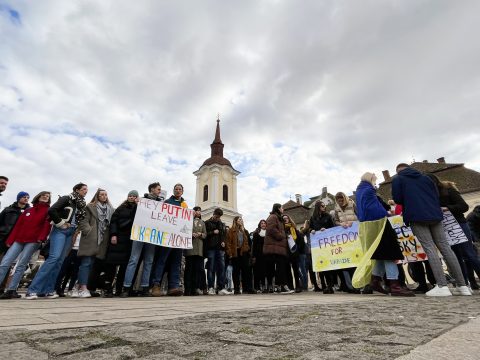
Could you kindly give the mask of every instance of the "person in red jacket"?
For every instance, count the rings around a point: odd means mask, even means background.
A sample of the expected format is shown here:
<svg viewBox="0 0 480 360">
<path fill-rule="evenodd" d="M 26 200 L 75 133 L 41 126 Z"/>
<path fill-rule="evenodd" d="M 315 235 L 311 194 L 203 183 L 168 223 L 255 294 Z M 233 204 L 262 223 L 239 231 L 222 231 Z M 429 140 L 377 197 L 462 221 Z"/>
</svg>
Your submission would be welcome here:
<svg viewBox="0 0 480 360">
<path fill-rule="evenodd" d="M 0 264 L 0 283 L 5 278 L 13 262 L 18 258 L 18 260 L 15 272 L 4 294 L 0 295 L 0 299 L 5 299 L 18 298 L 16 290 L 32 256 L 39 248 L 42 242 L 46 241 L 51 229 L 51 226 L 48 219 L 48 211 L 50 204 L 50 192 L 43 191 L 34 197 L 32 202 L 33 207 L 29 208 L 22 213 L 8 237 L 5 244 L 10 248 L 3 258 Z"/>
</svg>

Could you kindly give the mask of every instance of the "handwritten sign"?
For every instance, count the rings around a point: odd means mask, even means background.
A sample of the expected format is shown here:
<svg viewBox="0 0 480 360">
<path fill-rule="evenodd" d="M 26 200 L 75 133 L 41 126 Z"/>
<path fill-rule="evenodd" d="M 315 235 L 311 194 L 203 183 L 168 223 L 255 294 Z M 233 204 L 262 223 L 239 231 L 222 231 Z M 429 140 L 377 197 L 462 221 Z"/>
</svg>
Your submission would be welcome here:
<svg viewBox="0 0 480 360">
<path fill-rule="evenodd" d="M 192 232 L 194 215 L 194 211 L 189 209 L 184 208 L 162 202 L 152 200 L 145 198 L 141 198 L 138 203 L 130 238 L 135 241 L 139 241 L 165 247 L 175 248 L 192 249 Z"/>
<path fill-rule="evenodd" d="M 344 228 L 339 226 L 322 231 L 318 231 L 310 235 L 311 245 L 313 271 L 317 272 L 324 271 L 356 267 L 363 254 L 362 247 L 358 238 L 358 222 L 353 222 L 352 227 Z"/>
<path fill-rule="evenodd" d="M 443 225 L 447 240 L 450 246 L 456 245 L 464 242 L 468 241 L 468 239 L 463 231 L 463 230 L 453 215 L 450 211 L 444 211 L 443 214 Z"/>
<path fill-rule="evenodd" d="M 398 215 L 399 216 L 393 216 L 388 218 L 391 224 L 397 235 L 397 239 L 401 250 L 404 256 L 403 263 L 422 261 L 427 260 L 427 256 L 420 242 L 415 236 L 410 228 L 404 224 L 403 217 Z"/>
</svg>

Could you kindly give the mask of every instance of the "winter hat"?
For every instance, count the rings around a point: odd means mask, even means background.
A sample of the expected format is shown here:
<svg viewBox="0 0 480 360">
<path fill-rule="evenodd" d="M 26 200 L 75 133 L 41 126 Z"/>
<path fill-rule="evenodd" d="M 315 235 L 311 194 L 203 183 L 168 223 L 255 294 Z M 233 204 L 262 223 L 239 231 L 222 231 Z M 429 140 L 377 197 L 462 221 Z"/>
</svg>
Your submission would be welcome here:
<svg viewBox="0 0 480 360">
<path fill-rule="evenodd" d="M 31 196 L 26 192 L 22 191 L 18 193 L 17 196 L 17 201 L 18 201 L 22 198 L 26 196 L 30 197 L 28 196 Z"/>
<path fill-rule="evenodd" d="M 128 196 L 132 196 L 139 197 L 139 195 L 138 191 L 134 190 L 131 190 L 128 194 Z"/>
</svg>

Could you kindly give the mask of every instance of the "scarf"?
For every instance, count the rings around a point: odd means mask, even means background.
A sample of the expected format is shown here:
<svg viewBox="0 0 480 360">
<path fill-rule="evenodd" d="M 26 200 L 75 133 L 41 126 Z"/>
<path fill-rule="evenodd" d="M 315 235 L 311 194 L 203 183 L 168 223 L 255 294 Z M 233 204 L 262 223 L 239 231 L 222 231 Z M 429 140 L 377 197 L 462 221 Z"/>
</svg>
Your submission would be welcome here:
<svg viewBox="0 0 480 360">
<path fill-rule="evenodd" d="M 297 239 L 297 235 L 294 227 L 290 224 L 286 224 L 285 226 L 288 233 L 289 230 L 292 237 L 294 241 L 295 240 Z"/>
<path fill-rule="evenodd" d="M 86 203 L 84 197 L 80 196 L 77 192 L 73 191 L 69 196 L 71 201 L 75 203 L 76 206 L 75 221 L 77 224 L 85 218 L 86 212 Z"/>
<path fill-rule="evenodd" d="M 103 240 L 105 232 L 108 226 L 113 213 L 113 209 L 108 203 L 102 204 L 101 202 L 97 202 L 96 205 L 97 212 L 98 216 L 98 235 L 97 244 L 99 245 Z"/>
<path fill-rule="evenodd" d="M 261 229 L 259 232 L 259 236 L 261 237 L 265 237 L 266 233 L 266 230 L 265 229 Z"/>
</svg>

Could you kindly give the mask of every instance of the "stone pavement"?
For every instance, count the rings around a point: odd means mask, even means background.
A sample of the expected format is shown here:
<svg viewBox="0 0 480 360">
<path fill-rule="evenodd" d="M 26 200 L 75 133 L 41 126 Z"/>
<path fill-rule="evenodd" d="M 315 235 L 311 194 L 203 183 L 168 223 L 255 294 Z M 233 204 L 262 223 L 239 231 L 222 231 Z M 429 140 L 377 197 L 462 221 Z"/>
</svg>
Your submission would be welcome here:
<svg viewBox="0 0 480 360">
<path fill-rule="evenodd" d="M 447 359 L 478 359 L 480 335 L 480 296 L 433 299 L 420 296 L 413 298 L 396 298 L 378 295 L 348 295 L 344 294 L 326 295 L 310 292 L 293 295 L 267 295 L 209 296 L 171 298 L 85 299 L 23 300 L 1 301 L 0 306 L 0 344 L 5 358 L 24 359 L 132 359 L 136 358 L 157 359 L 336 359 L 349 356 L 358 359 Z"/>
</svg>

